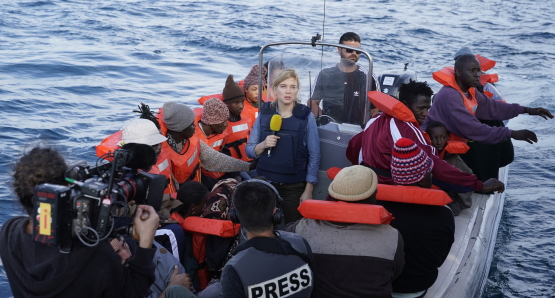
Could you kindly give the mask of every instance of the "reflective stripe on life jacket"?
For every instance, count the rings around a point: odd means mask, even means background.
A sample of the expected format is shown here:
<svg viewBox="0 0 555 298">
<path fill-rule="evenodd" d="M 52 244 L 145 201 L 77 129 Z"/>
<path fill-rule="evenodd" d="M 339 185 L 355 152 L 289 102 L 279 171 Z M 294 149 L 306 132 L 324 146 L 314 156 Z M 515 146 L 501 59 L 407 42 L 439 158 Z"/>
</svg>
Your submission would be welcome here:
<svg viewBox="0 0 555 298">
<path fill-rule="evenodd" d="M 419 186 L 410 186 L 394 185 L 378 184 L 376 198 L 377 200 L 416 204 L 425 205 L 432 205 L 443 206 L 452 202 L 452 200 L 445 191 L 439 190 L 417 187 Z"/>
<path fill-rule="evenodd" d="M 223 152 L 237 159 L 240 159 L 244 161 L 251 161 L 246 154 L 246 148 L 247 142 L 251 132 L 252 127 L 252 123 L 250 119 L 241 117 L 242 118 L 238 121 L 233 122 L 228 120 L 228 125 L 226 129 L 226 135 L 224 148 Z"/>
<path fill-rule="evenodd" d="M 389 224 L 393 217 L 383 206 L 366 204 L 328 201 L 316 200 L 306 200 L 298 207 L 298 211 L 302 214 L 304 218 L 331 221 L 345 223 L 372 224 Z"/>
<path fill-rule="evenodd" d="M 167 159 L 170 161 L 171 169 L 173 176 L 178 183 L 180 185 L 189 180 L 200 181 L 200 141 L 195 135 L 187 140 L 183 147 L 182 152 L 178 153 L 173 150 L 167 141 L 162 143 L 162 151 L 158 159 L 158 160 L 162 160 L 161 158 Z M 168 130 L 163 120 L 164 118 L 162 107 L 157 115 L 162 135 L 166 136 Z"/>
<path fill-rule="evenodd" d="M 445 86 L 453 88 L 459 92 L 462 97 L 463 102 L 467 110 L 473 115 L 475 115 L 478 104 L 476 98 L 476 89 L 473 87 L 468 89 L 468 93 L 471 98 L 467 98 L 458 85 L 456 81 L 454 71 L 454 67 L 448 66 L 432 74 L 433 79 Z M 450 140 L 457 141 L 467 142 L 468 140 L 452 133 L 450 133 Z"/>
</svg>

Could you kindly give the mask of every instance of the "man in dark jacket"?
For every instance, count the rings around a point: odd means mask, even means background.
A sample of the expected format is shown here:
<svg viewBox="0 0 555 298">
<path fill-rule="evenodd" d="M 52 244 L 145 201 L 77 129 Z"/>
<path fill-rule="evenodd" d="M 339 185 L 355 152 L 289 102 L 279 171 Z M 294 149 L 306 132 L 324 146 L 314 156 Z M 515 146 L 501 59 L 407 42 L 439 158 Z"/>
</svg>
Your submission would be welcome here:
<svg viewBox="0 0 555 298">
<path fill-rule="evenodd" d="M 391 223 L 391 226 L 397 229 L 402 235 L 404 242 L 405 264 L 402 272 L 393 282 L 394 297 L 399 293 L 405 294 L 401 297 L 424 297 L 428 288 L 434 284 L 438 274 L 438 269 L 443 263 L 447 257 L 454 240 L 455 223 L 453 214 L 449 208 L 445 206 L 422 205 L 384 201 L 376 201 L 383 206 L 396 217 Z M 432 170 L 434 162 L 419 146 L 409 139 L 401 138 L 395 143 L 392 154 L 391 168 L 392 178 L 396 184 L 426 188 L 432 188 Z"/>
<path fill-rule="evenodd" d="M 304 218 L 287 226 L 286 230 L 294 232 L 305 238 L 314 250 L 316 266 L 316 285 L 314 291 L 315 297 L 391 297 L 393 280 L 401 273 L 404 264 L 403 241 L 400 233 L 394 228 L 387 224 L 374 225 L 366 224 L 350 224 Z M 335 200 L 352 203 L 353 207 L 365 204 L 376 204 L 377 178 L 375 173 L 367 167 L 356 165 L 341 170 L 329 186 L 329 200 Z"/>
<path fill-rule="evenodd" d="M 59 153 L 51 149 L 36 147 L 26 154 L 16 163 L 14 174 L 14 190 L 28 215 L 11 218 L 4 224 L 0 233 L 0 254 L 14 297 L 145 297 L 149 290 L 149 286 L 154 282 L 154 265 L 152 261 L 156 249 L 151 247 L 159 219 L 154 209 L 150 206 L 139 205 L 134 220 L 134 229 L 141 239 L 134 258 L 130 259 L 127 266 L 121 265 L 121 260 L 106 240 L 93 247 L 84 246 L 74 242 L 71 253 L 62 253 L 58 246 L 50 245 L 34 242 L 32 238 L 33 224 L 30 218 L 33 214 L 33 195 L 35 186 L 45 183 L 63 184 L 67 165 Z M 148 212 L 148 218 L 144 219 L 139 217 L 144 214 Z"/>
<path fill-rule="evenodd" d="M 246 233 L 246 241 L 237 246 L 233 253 L 234 255 L 228 262 L 224 268 L 221 279 L 222 287 L 222 297 L 230 298 L 241 297 L 290 297 L 295 298 L 310 297 L 314 284 L 312 252 L 307 242 L 300 236 L 292 233 L 273 230 L 273 225 L 281 222 L 280 210 L 276 208 L 276 202 L 279 197 L 277 190 L 268 182 L 252 179 L 239 184 L 235 190 L 232 199 L 235 208 L 229 216 L 235 221 L 240 221 L 242 227 Z"/>
</svg>

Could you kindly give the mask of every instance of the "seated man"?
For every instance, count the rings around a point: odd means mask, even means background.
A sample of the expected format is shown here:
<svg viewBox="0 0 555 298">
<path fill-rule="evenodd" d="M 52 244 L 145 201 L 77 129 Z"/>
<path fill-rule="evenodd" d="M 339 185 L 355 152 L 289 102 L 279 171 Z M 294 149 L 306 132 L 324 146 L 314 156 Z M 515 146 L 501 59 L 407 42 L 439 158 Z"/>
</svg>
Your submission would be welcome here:
<svg viewBox="0 0 555 298">
<path fill-rule="evenodd" d="M 333 66 L 322 69 L 316 78 L 316 82 L 313 88 L 311 99 L 307 102 L 307 106 L 313 111 L 316 117 L 323 114 L 332 117 L 335 121 L 363 125 L 370 116 L 370 111 L 365 108 L 370 107 L 365 96 L 367 91 L 380 90 L 379 84 L 373 73 L 371 76 L 371 86 L 367 87 L 368 83 L 367 70 L 356 64 L 360 57 L 360 52 L 347 49 L 338 48 L 338 52 L 341 58 L 340 62 Z M 360 48 L 361 44 L 361 39 L 359 35 L 353 32 L 347 32 L 341 36 L 339 43 L 356 48 Z M 322 100 L 322 110 L 318 107 Z"/>
<path fill-rule="evenodd" d="M 248 240 L 238 245 L 233 252 L 234 256 L 228 261 L 223 270 L 221 281 L 222 287 L 222 297 L 230 298 L 237 297 L 310 297 L 314 285 L 313 264 L 313 256 L 309 245 L 301 236 L 287 232 L 273 230 L 273 225 L 281 221 L 280 210 L 275 208 L 278 193 L 273 186 L 267 182 L 253 179 L 243 182 L 236 187 L 232 198 L 235 215 L 231 215 L 232 219 L 240 221 Z"/>
<path fill-rule="evenodd" d="M 35 187 L 45 183 L 63 185 L 67 166 L 62 156 L 52 149 L 36 147 L 19 159 L 15 165 L 13 187 L 21 205 L 29 216 L 14 217 L 5 222 L 0 233 L 0 256 L 14 296 L 18 297 L 145 297 L 148 293 L 149 287 L 154 281 L 154 265 L 152 261 L 156 250 L 151 247 L 159 219 L 153 208 L 145 205 L 138 206 L 134 220 L 134 228 L 140 238 L 139 244 L 134 258 L 129 260 L 129 266 L 122 265 L 121 260 L 107 241 L 101 241 L 94 247 L 74 244 L 70 253 L 61 253 L 59 246 L 42 244 L 32 240 L 34 208 L 33 196 Z M 146 212 L 148 218 L 143 218 Z"/>
<path fill-rule="evenodd" d="M 514 130 L 501 126 L 490 126 L 481 122 L 477 119 L 488 120 L 507 120 L 524 113 L 541 116 L 545 119 L 554 117 L 547 109 L 523 107 L 518 104 L 510 104 L 491 99 L 480 92 L 476 92 L 476 88 L 480 83 L 481 70 L 479 61 L 469 48 L 462 48 L 455 57 L 454 74 L 445 77 L 448 81 L 442 83 L 444 85 L 434 98 L 434 103 L 423 126 L 423 130 L 432 121 L 438 121 L 443 123 L 451 133 L 465 140 L 471 140 L 487 144 L 498 144 L 506 141 L 511 138 L 518 140 L 523 140 L 532 143 L 537 142 L 537 138 L 534 132 L 527 130 Z M 494 165 L 492 159 L 486 159 L 479 163 L 490 163 L 490 166 Z M 472 145 L 470 151 L 461 157 L 465 160 L 465 155 L 472 155 Z M 489 174 L 481 179 L 489 179 L 492 174 Z M 499 160 L 496 165 L 499 166 Z"/>
<path fill-rule="evenodd" d="M 434 160 L 433 174 L 434 178 L 434 184 L 446 191 L 461 193 L 477 190 L 487 192 L 496 190 L 504 191 L 504 184 L 496 179 L 490 179 L 485 182 L 479 181 L 475 175 L 464 173 L 439 158 L 435 149 L 428 141 L 416 123 L 404 121 L 382 112 L 370 120 L 363 131 L 352 138 L 347 149 L 347 157 L 354 164 L 362 164 L 368 166 L 374 170 L 378 176 L 379 183 L 388 184 L 393 184 L 390 170 L 391 162 L 391 154 L 394 143 L 401 138 L 408 138 L 414 142 Z M 422 124 L 426 118 L 426 115 L 431 103 L 431 96 L 433 92 L 426 82 L 411 81 L 407 84 L 402 84 L 399 90 L 399 99 L 412 113 L 418 124 Z"/>
<path fill-rule="evenodd" d="M 393 280 L 401 273 L 404 264 L 403 241 L 400 233 L 389 225 L 350 224 L 303 218 L 287 226 L 286 230 L 294 232 L 304 237 L 313 249 L 315 257 L 315 274 L 317 279 L 313 293 L 317 297 L 391 297 Z M 355 165 L 341 170 L 329 186 L 329 192 L 331 199 L 356 204 L 375 204 L 377 189 L 377 176 L 371 169 L 359 165 Z"/>
<path fill-rule="evenodd" d="M 391 226 L 395 228 L 401 233 L 404 242 L 405 264 L 402 272 L 393 282 L 393 297 L 424 297 L 428 288 L 435 282 L 438 274 L 438 269 L 447 257 L 454 240 L 455 223 L 453 214 L 450 209 L 444 206 L 421 205 L 386 201 L 376 201 L 394 215 L 395 219 L 391 222 Z M 422 149 L 409 139 L 401 138 L 395 144 L 392 152 L 391 173 L 395 184 L 431 188 L 432 184 L 432 170 L 434 162 Z"/>
</svg>

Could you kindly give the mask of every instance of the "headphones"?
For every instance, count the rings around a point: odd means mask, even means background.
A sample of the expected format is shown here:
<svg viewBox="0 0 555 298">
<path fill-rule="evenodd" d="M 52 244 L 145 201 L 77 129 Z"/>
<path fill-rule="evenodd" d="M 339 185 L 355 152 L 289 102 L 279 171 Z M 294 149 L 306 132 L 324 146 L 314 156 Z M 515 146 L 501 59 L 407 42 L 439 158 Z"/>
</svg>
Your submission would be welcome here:
<svg viewBox="0 0 555 298">
<path fill-rule="evenodd" d="M 282 204 L 283 199 L 273 185 L 266 181 L 262 180 L 254 179 L 246 180 L 238 184 L 237 187 L 243 184 L 250 183 L 258 183 L 266 185 L 269 188 L 276 194 L 276 209 L 272 217 L 273 225 L 277 225 L 281 223 L 284 217 L 282 210 L 278 207 Z M 235 207 L 229 210 L 229 214 L 230 220 L 234 223 L 240 223 L 239 219 L 236 212 Z"/>
</svg>

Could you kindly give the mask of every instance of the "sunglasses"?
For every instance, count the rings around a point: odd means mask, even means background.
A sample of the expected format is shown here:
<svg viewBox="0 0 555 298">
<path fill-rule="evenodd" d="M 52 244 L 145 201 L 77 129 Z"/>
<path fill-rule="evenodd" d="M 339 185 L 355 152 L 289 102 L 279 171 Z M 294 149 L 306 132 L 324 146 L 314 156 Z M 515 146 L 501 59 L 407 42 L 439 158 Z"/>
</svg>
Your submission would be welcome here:
<svg viewBox="0 0 555 298">
<path fill-rule="evenodd" d="M 361 54 L 361 51 L 357 51 L 349 49 L 345 49 L 346 53 L 351 53 L 355 52 L 358 56 L 359 55 Z"/>
</svg>

